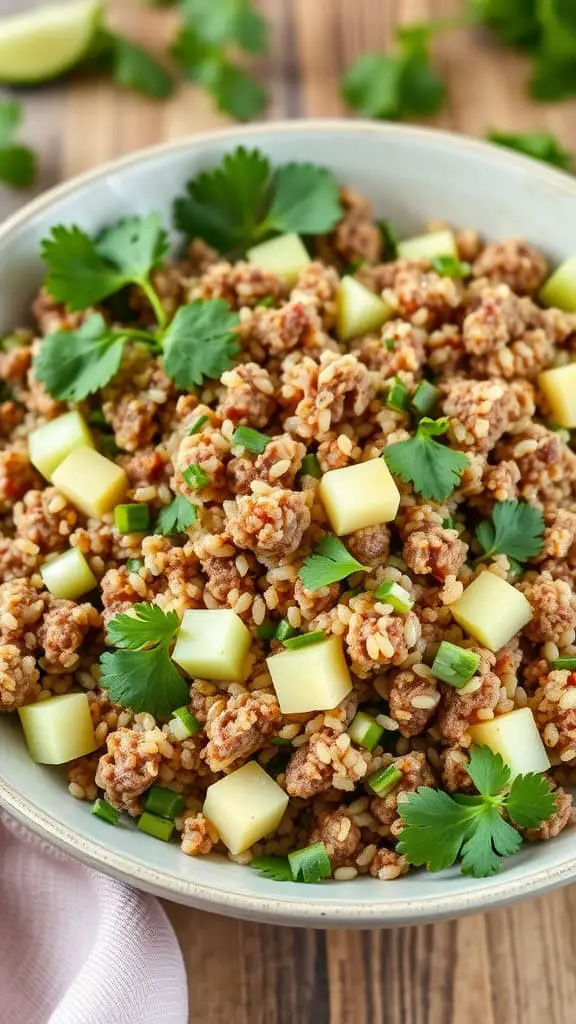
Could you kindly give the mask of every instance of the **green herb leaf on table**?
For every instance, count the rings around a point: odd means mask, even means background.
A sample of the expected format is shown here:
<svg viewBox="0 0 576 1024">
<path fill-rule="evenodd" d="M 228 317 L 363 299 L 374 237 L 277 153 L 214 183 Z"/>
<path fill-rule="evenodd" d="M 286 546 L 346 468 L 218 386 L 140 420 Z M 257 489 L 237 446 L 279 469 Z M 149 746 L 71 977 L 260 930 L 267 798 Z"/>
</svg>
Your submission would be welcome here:
<svg viewBox="0 0 576 1024">
<path fill-rule="evenodd" d="M 134 89 L 153 99 L 166 99 L 174 93 L 174 82 L 171 76 L 161 64 L 147 51 L 132 41 L 120 35 L 111 34 L 112 60 L 112 73 L 116 82 L 125 88 Z"/>
<path fill-rule="evenodd" d="M 287 164 L 273 170 L 267 158 L 261 152 L 240 147 L 225 156 L 220 166 L 198 176 L 187 184 L 187 194 L 177 199 L 174 206 L 175 225 L 190 238 L 200 237 L 222 252 L 241 252 L 255 242 L 275 233 L 292 232 L 300 234 L 324 233 L 330 231 L 341 217 L 338 186 L 332 174 L 324 168 L 309 164 Z"/>
<path fill-rule="evenodd" d="M 475 877 L 486 877 L 499 871 L 502 857 L 512 855 L 521 847 L 522 837 L 506 819 L 505 815 L 520 828 L 537 828 L 554 814 L 555 798 L 549 782 L 545 777 L 531 773 L 517 776 L 510 787 L 510 770 L 501 757 L 486 747 L 472 747 L 468 772 L 479 792 L 479 796 L 450 795 L 443 791 L 422 786 L 397 807 L 404 826 L 398 842 L 398 850 L 414 866 L 425 866 L 432 872 L 452 866 L 460 856 L 462 873 Z"/>
<path fill-rule="evenodd" d="M 465 455 L 435 441 L 433 437 L 445 434 L 449 426 L 449 420 L 445 417 L 434 420 L 424 416 L 419 422 L 415 436 L 406 441 L 398 442 L 387 447 L 382 454 L 392 474 L 399 477 L 406 483 L 411 483 L 416 491 L 426 497 L 439 501 L 446 500 L 458 484 L 462 474 L 469 465 L 469 461 Z"/>
<path fill-rule="evenodd" d="M 201 385 L 205 379 L 215 379 L 232 366 L 239 349 L 236 332 L 240 320 L 223 299 L 204 300 L 199 299 L 190 304 L 179 308 L 164 337 L 164 362 L 166 373 L 180 389 L 191 390 Z"/>
<path fill-rule="evenodd" d="M 330 584 L 341 580 L 358 571 L 369 571 L 369 567 L 363 565 L 354 558 L 342 542 L 335 535 L 326 535 L 318 543 L 313 554 L 306 558 L 299 574 L 304 586 L 311 591 L 316 591 Z"/>
<path fill-rule="evenodd" d="M 156 604 L 139 603 L 134 606 L 135 618 L 121 612 L 109 622 L 107 632 L 108 642 L 121 649 L 102 653 L 100 660 L 101 670 L 101 686 L 106 689 L 111 699 L 138 712 L 147 712 L 162 720 L 169 718 L 174 709 L 187 703 L 189 695 L 187 682 L 180 674 L 170 657 L 170 647 L 179 627 L 179 619 L 175 612 L 164 613 Z"/>
<path fill-rule="evenodd" d="M 180 494 L 168 505 L 161 509 L 158 516 L 155 529 L 155 533 L 165 536 L 172 536 L 183 532 L 193 525 L 197 518 L 196 506 L 188 500 L 185 496 Z"/>
<path fill-rule="evenodd" d="M 250 53 L 264 53 L 268 45 L 268 24 L 250 0 L 183 0 L 182 12 L 185 23 L 189 25 L 205 43 L 218 47 L 228 44 L 235 44 Z"/>
<path fill-rule="evenodd" d="M 50 334 L 44 340 L 34 362 L 36 376 L 54 398 L 64 401 L 80 401 L 106 385 L 119 369 L 126 336 L 120 332 L 110 329 L 100 314 L 94 313 L 75 331 L 63 331 Z"/>
<path fill-rule="evenodd" d="M 180 67 L 186 78 L 199 84 L 212 96 L 218 108 L 239 120 L 248 120 L 258 115 L 266 106 L 268 97 L 266 91 L 242 68 L 233 63 L 223 52 L 208 44 L 201 38 L 195 28 L 185 26 L 180 29 L 171 48 L 172 55 Z"/>
<path fill-rule="evenodd" d="M 28 147 L 16 144 L 15 138 L 20 127 L 22 117 L 20 104 L 16 102 L 0 102 L 0 181 L 10 186 L 24 188 L 32 183 L 36 174 L 37 162 L 35 153 Z"/>
<path fill-rule="evenodd" d="M 486 138 L 490 141 L 568 171 L 572 169 L 573 161 L 572 154 L 563 148 L 558 140 L 551 132 L 543 131 L 531 131 L 515 133 L 509 132 L 503 132 L 490 128 L 486 133 Z"/>
<path fill-rule="evenodd" d="M 523 501 L 513 500 L 495 503 L 491 519 L 483 521 L 476 530 L 476 537 L 484 552 L 483 557 L 492 557 L 497 554 L 503 554 L 517 562 L 524 562 L 529 558 L 537 556 L 543 549 L 544 520 L 542 511 Z"/>
</svg>

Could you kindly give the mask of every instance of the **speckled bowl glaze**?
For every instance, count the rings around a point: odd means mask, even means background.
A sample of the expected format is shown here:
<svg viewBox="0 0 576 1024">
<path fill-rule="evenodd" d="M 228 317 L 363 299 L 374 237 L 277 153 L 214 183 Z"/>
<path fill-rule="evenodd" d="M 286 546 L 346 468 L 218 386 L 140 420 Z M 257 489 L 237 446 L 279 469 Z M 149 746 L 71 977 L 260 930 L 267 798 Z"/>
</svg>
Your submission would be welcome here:
<svg viewBox="0 0 576 1024">
<path fill-rule="evenodd" d="M 496 147 L 435 130 L 347 121 L 312 121 L 252 126 L 199 135 L 132 155 L 63 185 L 36 200 L 0 227 L 0 333 L 27 318 L 28 305 L 40 280 L 39 241 L 55 223 L 77 223 L 92 232 L 123 215 L 158 210 L 169 223 L 171 202 L 189 177 L 219 161 L 223 153 L 240 143 L 261 148 L 276 162 L 305 159 L 332 167 L 339 179 L 371 197 L 379 217 L 390 219 L 401 236 L 420 231 L 427 220 L 441 218 L 457 226 L 476 226 L 489 237 L 521 235 L 545 250 L 553 261 L 567 256 L 576 250 L 576 179 Z M 352 882 L 304 886 L 275 883 L 222 858 L 186 858 L 175 844 L 163 844 L 136 831 L 130 824 L 113 829 L 90 814 L 89 805 L 70 799 L 62 771 L 39 767 L 28 758 L 15 715 L 0 720 L 0 804 L 26 825 L 67 852 L 94 867 L 165 898 L 222 914 L 290 925 L 375 927 L 430 921 L 494 907 L 565 884 L 576 878 L 576 833 L 568 831 L 552 842 L 524 847 L 496 878 L 472 880 L 454 870 L 432 875 L 420 872 L 386 884 L 366 877 Z"/>
</svg>

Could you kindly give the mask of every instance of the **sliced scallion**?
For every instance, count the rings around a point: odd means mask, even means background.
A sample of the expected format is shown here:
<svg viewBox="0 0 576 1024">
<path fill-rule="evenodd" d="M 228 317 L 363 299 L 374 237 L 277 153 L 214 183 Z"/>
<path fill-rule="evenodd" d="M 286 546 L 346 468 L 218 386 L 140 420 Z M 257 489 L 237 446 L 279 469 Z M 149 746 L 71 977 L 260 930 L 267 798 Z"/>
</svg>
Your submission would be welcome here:
<svg viewBox="0 0 576 1024">
<path fill-rule="evenodd" d="M 437 255 L 431 259 L 432 269 L 439 275 L 443 277 L 462 278 L 470 276 L 472 272 L 472 267 L 468 262 L 459 260 L 457 257 L 449 255 Z"/>
<path fill-rule="evenodd" d="M 377 745 L 384 731 L 383 727 L 373 718 L 368 714 L 359 710 L 348 729 L 348 734 L 352 740 L 360 746 L 370 751 Z"/>
<path fill-rule="evenodd" d="M 410 396 L 408 390 L 399 378 L 394 378 L 390 385 L 386 401 L 387 407 L 399 412 L 403 412 L 408 409 L 410 401 Z"/>
<path fill-rule="evenodd" d="M 434 676 L 449 685 L 459 689 L 465 686 L 475 674 L 480 662 L 480 655 L 473 651 L 464 649 L 447 641 L 442 641 L 437 651 L 431 670 Z"/>
<path fill-rule="evenodd" d="M 442 528 L 447 529 L 454 529 L 455 527 L 454 521 L 452 517 L 446 517 L 442 522 Z"/>
<path fill-rule="evenodd" d="M 191 464 L 186 469 L 182 471 L 182 477 L 191 489 L 195 490 L 199 490 L 204 488 L 210 484 L 210 478 L 206 472 L 199 466 L 195 464 Z"/>
<path fill-rule="evenodd" d="M 301 474 L 310 476 L 316 479 L 320 479 L 322 476 L 322 472 L 316 456 L 317 455 L 311 453 L 304 456 L 301 467 Z"/>
<path fill-rule="evenodd" d="M 551 664 L 555 669 L 560 670 L 576 670 L 576 657 L 561 657 L 556 659 L 552 660 Z"/>
<path fill-rule="evenodd" d="M 283 643 L 288 639 L 297 635 L 297 630 L 289 624 L 287 620 L 283 619 L 277 625 L 275 633 L 275 638 Z"/>
<path fill-rule="evenodd" d="M 332 873 L 331 863 L 325 846 L 323 842 L 319 842 L 288 854 L 288 859 L 294 880 L 307 883 L 315 883 L 320 881 L 324 878 L 330 877 Z"/>
<path fill-rule="evenodd" d="M 256 635 L 259 640 L 269 640 L 276 636 L 276 624 L 270 621 L 265 621 L 256 627 Z"/>
<path fill-rule="evenodd" d="M 112 825 L 116 826 L 119 822 L 120 816 L 118 810 L 113 807 L 105 800 L 101 798 L 97 798 L 91 808 L 91 813 Z"/>
<path fill-rule="evenodd" d="M 302 634 L 283 640 L 283 644 L 287 649 L 292 650 L 303 648 L 319 642 L 325 639 L 325 631 L 316 631 Z"/>
<path fill-rule="evenodd" d="M 139 572 L 144 566 L 144 560 L 136 558 L 131 558 L 126 561 L 126 567 L 129 572 Z"/>
<path fill-rule="evenodd" d="M 144 802 L 145 811 L 163 818 L 172 820 L 184 810 L 185 804 L 181 795 L 166 787 L 154 786 L 147 793 Z"/>
<path fill-rule="evenodd" d="M 174 829 L 174 822 L 165 818 L 160 817 L 145 810 L 140 816 L 138 820 L 137 826 L 139 830 L 153 837 L 161 840 L 167 842 L 171 839 Z"/>
<path fill-rule="evenodd" d="M 202 731 L 203 726 L 190 711 L 188 707 L 184 706 L 177 709 L 173 712 L 173 718 L 170 722 L 170 730 L 173 736 L 178 740 L 183 740 L 196 735 Z"/>
<path fill-rule="evenodd" d="M 208 415 L 204 414 L 195 420 L 195 421 L 191 426 L 188 431 L 188 436 L 192 436 L 200 432 L 203 427 L 209 419 Z"/>
<path fill-rule="evenodd" d="M 431 415 L 437 403 L 440 394 L 439 389 L 428 381 L 422 381 L 418 386 L 412 398 L 411 405 L 415 412 L 420 416 L 427 416 Z"/>
<path fill-rule="evenodd" d="M 252 428 L 244 426 L 237 427 L 232 435 L 232 444 L 242 446 L 254 454 L 262 454 L 270 441 L 270 437 Z"/>
<path fill-rule="evenodd" d="M 148 504 L 135 503 L 117 505 L 114 510 L 114 515 L 115 525 L 120 534 L 141 533 L 147 531 L 150 525 L 150 512 Z"/>
<path fill-rule="evenodd" d="M 396 612 L 404 614 L 411 610 L 414 604 L 414 599 L 410 593 L 403 587 L 396 582 L 392 581 L 384 581 L 375 592 L 375 597 L 382 602 L 391 605 Z"/>
<path fill-rule="evenodd" d="M 394 789 L 403 777 L 403 773 L 393 764 L 374 773 L 368 777 L 367 782 L 368 786 L 380 797 L 384 797 Z"/>
</svg>

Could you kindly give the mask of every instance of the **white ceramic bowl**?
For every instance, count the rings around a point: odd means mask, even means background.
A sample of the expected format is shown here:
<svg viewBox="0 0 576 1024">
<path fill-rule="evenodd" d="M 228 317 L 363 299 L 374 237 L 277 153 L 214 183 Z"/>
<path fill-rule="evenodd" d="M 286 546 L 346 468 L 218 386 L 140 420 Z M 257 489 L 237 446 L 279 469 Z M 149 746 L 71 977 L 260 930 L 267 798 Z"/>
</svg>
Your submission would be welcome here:
<svg viewBox="0 0 576 1024">
<path fill-rule="evenodd" d="M 342 182 L 352 185 L 370 197 L 380 217 L 389 218 L 401 236 L 420 231 L 427 220 L 441 218 L 459 226 L 476 226 L 490 238 L 516 234 L 534 242 L 555 261 L 576 251 L 576 181 L 545 166 L 487 144 L 433 130 L 347 121 L 323 121 L 250 126 L 197 136 L 125 158 L 64 185 L 33 202 L 0 228 L 0 333 L 27 318 L 28 306 L 40 279 L 39 242 L 54 223 L 77 223 L 91 232 L 124 215 L 158 210 L 169 223 L 171 201 L 189 177 L 219 161 L 222 153 L 240 143 L 264 149 L 274 161 L 307 160 L 330 166 Z M 576 833 L 568 831 L 552 842 L 525 846 L 495 879 L 472 880 L 454 870 L 437 874 L 415 873 L 392 883 L 381 883 L 366 877 L 347 884 L 301 885 L 276 883 L 220 858 L 186 858 L 175 844 L 166 845 L 127 827 L 111 828 L 90 814 L 88 806 L 69 797 L 62 771 L 36 766 L 27 756 L 15 717 L 5 715 L 0 724 L 0 804 L 41 835 L 76 857 L 134 885 L 179 902 L 233 916 L 304 926 L 369 926 L 413 923 L 485 909 L 564 884 L 576 877 Z"/>
</svg>

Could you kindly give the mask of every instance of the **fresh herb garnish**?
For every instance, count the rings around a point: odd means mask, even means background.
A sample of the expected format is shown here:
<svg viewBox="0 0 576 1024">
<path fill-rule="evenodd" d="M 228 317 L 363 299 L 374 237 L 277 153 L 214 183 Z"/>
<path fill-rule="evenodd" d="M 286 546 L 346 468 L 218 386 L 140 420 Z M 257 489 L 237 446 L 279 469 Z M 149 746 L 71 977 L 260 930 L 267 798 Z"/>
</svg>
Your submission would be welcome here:
<svg viewBox="0 0 576 1024">
<path fill-rule="evenodd" d="M 203 384 L 204 379 L 220 377 L 223 372 L 230 368 L 239 349 L 235 333 L 240 319 L 237 314 L 230 311 L 228 304 L 222 299 L 203 300 L 199 299 L 190 304 L 179 308 L 164 337 L 164 364 L 168 376 L 184 391 Z"/>
<path fill-rule="evenodd" d="M 450 426 L 447 416 L 436 420 L 424 417 L 419 422 L 415 436 L 406 441 L 398 442 L 387 447 L 382 454 L 391 472 L 402 479 L 405 483 L 411 483 L 416 491 L 426 497 L 442 502 L 453 492 L 469 462 L 465 455 L 435 441 L 434 437 L 444 435 Z"/>
<path fill-rule="evenodd" d="M 342 542 L 335 535 L 325 535 L 316 546 L 314 553 L 305 560 L 299 574 L 303 584 L 309 591 L 315 591 L 333 583 L 341 580 L 358 571 L 369 572 L 369 567 L 363 565 L 354 558 Z"/>
<path fill-rule="evenodd" d="M 208 415 L 204 414 L 197 418 L 187 431 L 188 436 L 193 436 L 200 432 L 209 419 Z"/>
<path fill-rule="evenodd" d="M 262 857 L 253 857 L 249 865 L 261 875 L 272 880 L 280 882 L 293 882 L 294 880 L 288 859 L 287 857 L 279 856 L 260 856 Z"/>
<path fill-rule="evenodd" d="M 262 454 L 271 440 L 269 436 L 262 433 L 252 428 L 244 426 L 240 426 L 235 429 L 231 439 L 233 445 L 240 445 L 254 454 Z"/>
<path fill-rule="evenodd" d="M 158 516 L 155 529 L 155 533 L 165 536 L 171 536 L 183 532 L 195 523 L 197 517 L 196 506 L 189 501 L 184 495 L 178 494 L 170 504 L 161 509 Z"/>
<path fill-rule="evenodd" d="M 222 252 L 243 251 L 252 244 L 276 233 L 321 234 L 330 231 L 341 217 L 338 186 L 330 170 L 311 164 L 286 164 L 273 169 L 267 157 L 258 151 L 240 147 L 224 157 L 221 165 L 194 178 L 187 184 L 187 195 L 176 200 L 174 210 L 176 226 L 191 238 L 200 237 Z"/>
<path fill-rule="evenodd" d="M 100 685 L 107 690 L 110 699 L 137 712 L 147 712 L 159 719 L 167 719 L 174 709 L 187 703 L 189 696 L 189 686 L 170 658 L 170 646 L 179 628 L 179 619 L 177 613 L 173 611 L 166 613 L 153 603 L 136 603 L 134 609 L 135 617 L 121 612 L 108 622 L 107 637 L 109 643 L 120 649 L 114 652 L 106 651 L 100 658 L 101 673 Z"/>
<path fill-rule="evenodd" d="M 459 260 L 458 258 L 448 255 L 441 255 L 433 258 L 431 262 L 432 268 L 439 276 L 459 279 L 470 276 L 472 272 L 472 267 L 468 262 Z"/>
<path fill-rule="evenodd" d="M 199 490 L 207 487 L 210 483 L 210 477 L 201 467 L 195 464 L 192 464 L 182 471 L 182 476 L 189 487 L 193 490 Z"/>
<path fill-rule="evenodd" d="M 110 59 L 112 74 L 116 83 L 125 88 L 133 89 L 153 99 L 164 99 L 172 95 L 174 91 L 174 80 L 164 67 L 147 51 L 132 41 L 116 33 L 108 33 L 110 49 Z"/>
<path fill-rule="evenodd" d="M 0 181 L 12 187 L 25 188 L 33 182 L 36 172 L 37 163 L 35 154 L 30 148 L 16 143 L 15 138 L 20 127 L 22 115 L 20 103 L 10 101 L 0 103 Z"/>
<path fill-rule="evenodd" d="M 573 158 L 571 153 L 564 149 L 553 133 L 545 131 L 532 131 L 513 133 L 489 129 L 486 133 L 486 138 L 497 144 L 540 160 L 570 172 L 573 164 Z"/>
<path fill-rule="evenodd" d="M 288 853 L 288 860 L 294 881 L 309 883 L 316 883 L 332 875 L 332 871 L 330 860 L 324 842 L 317 842 L 307 847 Z"/>
<path fill-rule="evenodd" d="M 44 339 L 34 363 L 36 378 L 41 381 L 54 398 L 64 401 L 79 401 L 105 386 L 117 372 L 120 366 L 126 334 L 111 329 L 100 314 L 94 312 L 76 331 L 60 331 L 49 335 Z"/>
<path fill-rule="evenodd" d="M 433 675 L 446 684 L 458 689 L 463 688 L 472 678 L 477 670 L 480 660 L 480 655 L 476 652 L 464 649 L 447 641 L 442 641 L 439 646 L 431 670 Z"/>
<path fill-rule="evenodd" d="M 398 804 L 398 811 L 404 825 L 398 844 L 398 850 L 413 866 L 425 866 L 431 871 L 438 871 L 451 866 L 460 856 L 462 873 L 474 877 L 487 877 L 499 871 L 502 857 L 516 853 L 522 844 L 522 837 L 512 824 L 520 828 L 537 828 L 555 812 L 555 797 L 548 779 L 534 773 L 518 775 L 510 785 L 511 772 L 500 756 L 486 747 L 472 748 L 467 771 L 479 792 L 479 796 L 451 796 L 444 791 L 424 786 L 406 796 L 406 801 Z"/>
<path fill-rule="evenodd" d="M 516 562 L 522 562 L 541 553 L 544 545 L 543 535 L 545 526 L 542 511 L 529 505 L 525 501 L 512 500 L 495 503 L 491 519 L 483 521 L 476 530 L 476 537 L 484 552 L 483 558 L 489 558 L 501 553 Z"/>
<path fill-rule="evenodd" d="M 289 650 L 297 650 L 317 643 L 323 641 L 326 637 L 325 631 L 316 631 L 301 634 L 284 640 L 283 643 L 285 648 Z"/>
</svg>

